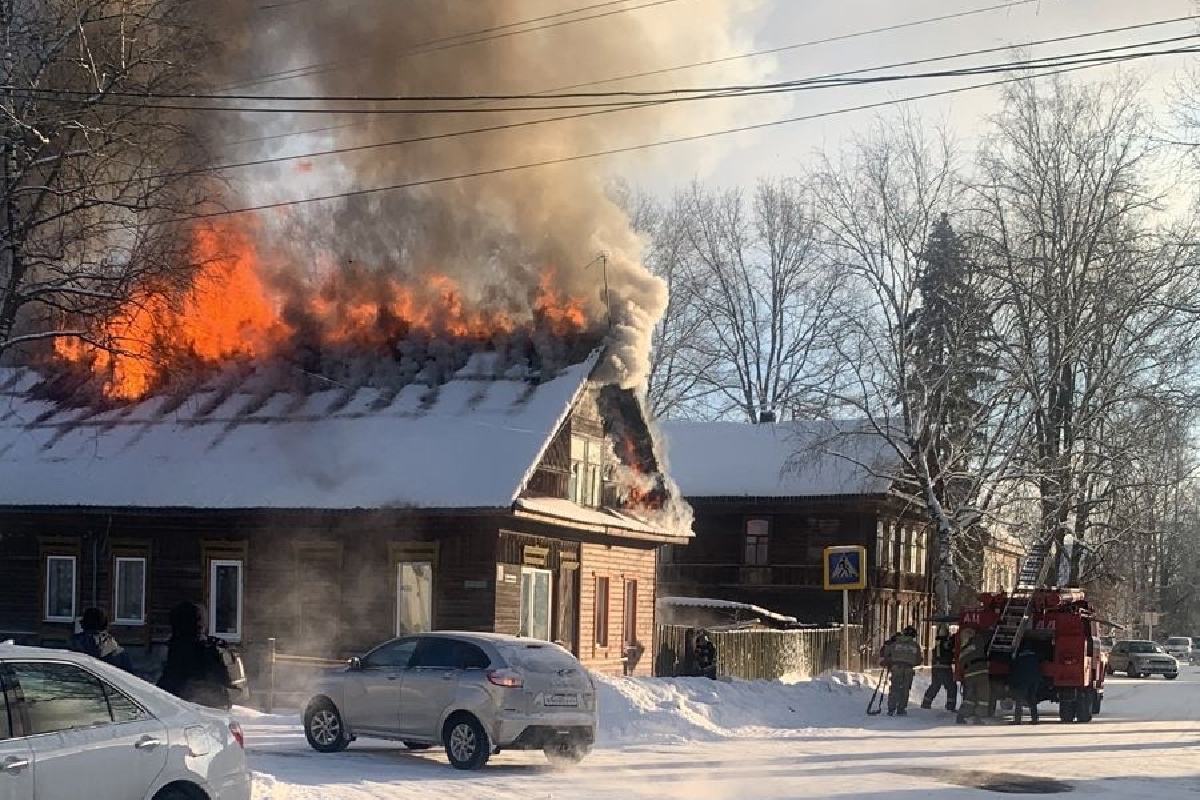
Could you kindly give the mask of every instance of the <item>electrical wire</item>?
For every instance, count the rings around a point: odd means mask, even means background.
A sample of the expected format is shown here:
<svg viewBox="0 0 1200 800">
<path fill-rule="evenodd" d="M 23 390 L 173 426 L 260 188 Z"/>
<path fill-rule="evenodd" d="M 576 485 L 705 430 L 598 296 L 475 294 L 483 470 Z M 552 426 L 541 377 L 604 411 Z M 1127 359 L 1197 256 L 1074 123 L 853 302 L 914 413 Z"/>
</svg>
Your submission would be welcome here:
<svg viewBox="0 0 1200 800">
<path fill-rule="evenodd" d="M 665 105 L 713 99 L 730 99 L 924 79 L 966 77 L 1015 70 L 1038 70 L 1073 64 L 1072 59 L 1086 60 L 1138 48 L 1180 43 L 1200 38 L 1198 32 L 1186 35 L 1133 43 L 1088 51 L 1014 61 L 905 74 L 855 77 L 817 78 L 714 89 L 705 94 L 666 97 L 662 99 L 584 102 L 529 106 L 471 106 L 459 108 L 294 108 L 166 104 L 101 99 L 87 101 L 87 105 L 130 107 L 158 110 L 233 113 L 372 115 L 446 115 L 576 110 L 615 107 L 625 109 L 646 105 Z M 16 95 L 24 95 L 25 89 L 9 90 Z"/>
<path fill-rule="evenodd" d="M 252 206 L 192 214 L 145 225 L 174 223 L 217 218 L 390 192 L 591 160 L 777 127 L 914 102 L 921 100 L 955 95 L 986 88 L 991 88 L 1038 78 L 1071 73 L 1095 67 L 1102 64 L 1085 64 L 1056 70 L 1031 77 L 1019 76 L 838 109 L 689 135 L 581 154 L 438 177 L 410 181 L 384 186 L 352 190 L 327 195 L 273 202 Z M 1124 56 L 1123 60 L 1160 55 L 1200 52 L 1199 48 L 1183 48 L 1172 51 Z"/>
</svg>

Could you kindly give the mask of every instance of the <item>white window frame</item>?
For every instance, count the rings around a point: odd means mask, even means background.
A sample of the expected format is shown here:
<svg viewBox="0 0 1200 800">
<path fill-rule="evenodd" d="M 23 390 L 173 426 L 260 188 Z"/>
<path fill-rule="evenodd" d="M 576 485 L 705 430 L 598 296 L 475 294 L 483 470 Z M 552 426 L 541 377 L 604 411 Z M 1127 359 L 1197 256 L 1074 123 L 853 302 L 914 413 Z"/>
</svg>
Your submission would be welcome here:
<svg viewBox="0 0 1200 800">
<path fill-rule="evenodd" d="M 148 565 L 146 557 L 129 557 L 121 556 L 114 559 L 113 588 L 113 624 L 122 625 L 144 625 L 146 621 L 146 587 L 148 579 Z M 120 578 L 123 563 L 127 563 L 140 562 L 142 566 L 142 579 L 140 589 L 140 598 L 139 602 L 140 616 L 136 618 L 128 618 L 120 617 L 118 613 L 120 609 L 119 597 L 121 584 Z"/>
<path fill-rule="evenodd" d="M 77 556 L 72 555 L 50 555 L 45 557 L 45 579 L 44 604 L 43 608 L 44 614 L 44 621 L 51 622 L 67 622 L 72 623 L 76 621 L 78 608 L 78 576 L 77 572 L 78 566 Z M 51 616 L 50 611 L 51 573 L 50 566 L 54 561 L 68 560 L 71 565 L 71 612 L 69 616 Z"/>
<path fill-rule="evenodd" d="M 395 562 L 395 585 L 394 632 L 397 637 L 429 632 L 434 629 L 433 620 L 433 597 L 435 577 L 432 560 L 411 559 Z M 424 631 L 401 631 L 402 609 L 402 593 L 404 584 L 402 578 L 405 566 L 412 566 L 421 565 L 428 567 L 430 576 L 429 586 L 430 596 L 424 599 L 424 606 L 428 613 L 428 628 Z"/>
<path fill-rule="evenodd" d="M 545 605 L 547 628 L 545 641 L 551 641 L 554 634 L 554 589 L 553 572 L 548 569 L 522 566 L 521 570 L 522 576 L 531 575 L 531 584 L 539 578 L 544 578 L 547 584 L 546 601 Z M 536 592 L 531 592 L 528 598 L 522 596 L 520 604 L 521 608 L 520 619 L 523 624 L 528 610 L 532 619 L 533 605 L 536 601 Z M 539 638 L 531 631 L 525 631 L 522 624 L 521 635 L 531 638 Z"/>
<path fill-rule="evenodd" d="M 243 633 L 244 593 L 244 561 L 239 559 L 212 559 L 209 565 L 209 597 L 208 610 L 209 628 L 208 635 L 231 642 L 240 642 Z M 236 630 L 232 633 L 218 633 L 213 628 L 216 619 L 217 591 L 216 580 L 217 570 L 222 567 L 237 567 L 237 595 Z"/>
</svg>

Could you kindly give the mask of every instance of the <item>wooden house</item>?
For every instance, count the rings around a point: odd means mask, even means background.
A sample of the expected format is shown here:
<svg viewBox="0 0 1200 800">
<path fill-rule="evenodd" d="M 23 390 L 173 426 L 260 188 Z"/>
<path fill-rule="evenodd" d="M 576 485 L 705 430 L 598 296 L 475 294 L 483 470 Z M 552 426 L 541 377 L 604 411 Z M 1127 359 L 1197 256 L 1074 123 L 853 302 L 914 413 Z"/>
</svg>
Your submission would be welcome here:
<svg viewBox="0 0 1200 800">
<path fill-rule="evenodd" d="M 431 629 L 492 631 L 560 641 L 594 670 L 648 674 L 652 658 L 657 549 L 691 534 L 678 524 L 640 403 L 631 392 L 597 378 L 602 353 L 595 351 L 580 363 L 554 371 L 515 370 L 492 354 L 476 354 L 443 381 L 419 381 L 382 389 L 363 386 L 299 393 L 234 381 L 104 409 L 70 407 L 46 398 L 33 371 L 0 372 L 0 638 L 50 646 L 63 644 L 84 607 L 105 608 L 117 638 L 139 654 L 155 652 L 168 637 L 168 609 L 183 600 L 207 607 L 211 634 L 239 643 L 253 666 L 273 636 L 281 653 L 344 658 L 395 635 Z"/>
<path fill-rule="evenodd" d="M 663 422 L 662 427 L 670 472 L 695 514 L 693 541 L 664 549 L 660 557 L 659 589 L 662 596 L 704 597 L 755 604 L 806 623 L 841 623 L 841 592 L 823 590 L 822 555 L 827 546 L 860 545 L 868 549 L 867 589 L 852 593 L 852 624 L 864 624 L 869 643 L 879 644 L 891 632 L 927 619 L 932 605 L 931 533 L 920 514 L 889 493 L 896 464 L 887 442 L 857 423 L 835 422 L 740 423 L 739 422 Z"/>
</svg>

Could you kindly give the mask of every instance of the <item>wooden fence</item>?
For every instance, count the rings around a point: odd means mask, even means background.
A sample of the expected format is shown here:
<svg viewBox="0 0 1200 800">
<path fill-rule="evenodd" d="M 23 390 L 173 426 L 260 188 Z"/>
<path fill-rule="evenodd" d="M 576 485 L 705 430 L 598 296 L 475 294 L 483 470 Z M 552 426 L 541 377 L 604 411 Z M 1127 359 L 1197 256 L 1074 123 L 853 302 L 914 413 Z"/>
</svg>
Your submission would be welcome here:
<svg viewBox="0 0 1200 800">
<path fill-rule="evenodd" d="M 709 634 L 716 649 L 717 675 L 748 680 L 774 680 L 784 676 L 811 677 L 836 669 L 862 670 L 863 666 L 863 630 L 861 626 L 849 626 L 851 664 L 841 664 L 842 628 L 791 630 L 710 630 Z M 692 661 L 692 644 L 698 628 L 665 625 L 656 628 L 656 647 L 655 676 L 670 677 L 689 674 Z"/>
</svg>

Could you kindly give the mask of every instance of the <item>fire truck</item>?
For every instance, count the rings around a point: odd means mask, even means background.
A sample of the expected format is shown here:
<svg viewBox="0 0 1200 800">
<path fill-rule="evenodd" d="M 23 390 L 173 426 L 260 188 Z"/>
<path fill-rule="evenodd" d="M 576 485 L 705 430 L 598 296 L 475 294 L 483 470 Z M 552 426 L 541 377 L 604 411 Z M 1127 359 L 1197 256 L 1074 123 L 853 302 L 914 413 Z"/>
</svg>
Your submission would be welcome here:
<svg viewBox="0 0 1200 800">
<path fill-rule="evenodd" d="M 1081 589 L 1048 587 L 1050 541 L 1034 547 L 1022 565 L 1018 582 L 1012 592 L 980 593 L 977 606 L 961 611 L 957 620 L 959 627 L 982 631 L 987 641 L 992 685 L 990 712 L 994 713 L 997 698 L 1007 693 L 1007 683 L 1013 657 L 1024 646 L 1031 646 L 1041 657 L 1042 684 L 1038 700 L 1057 702 L 1062 722 L 1089 722 L 1101 709 L 1108 656 L 1099 645 L 1098 619 Z"/>
</svg>

